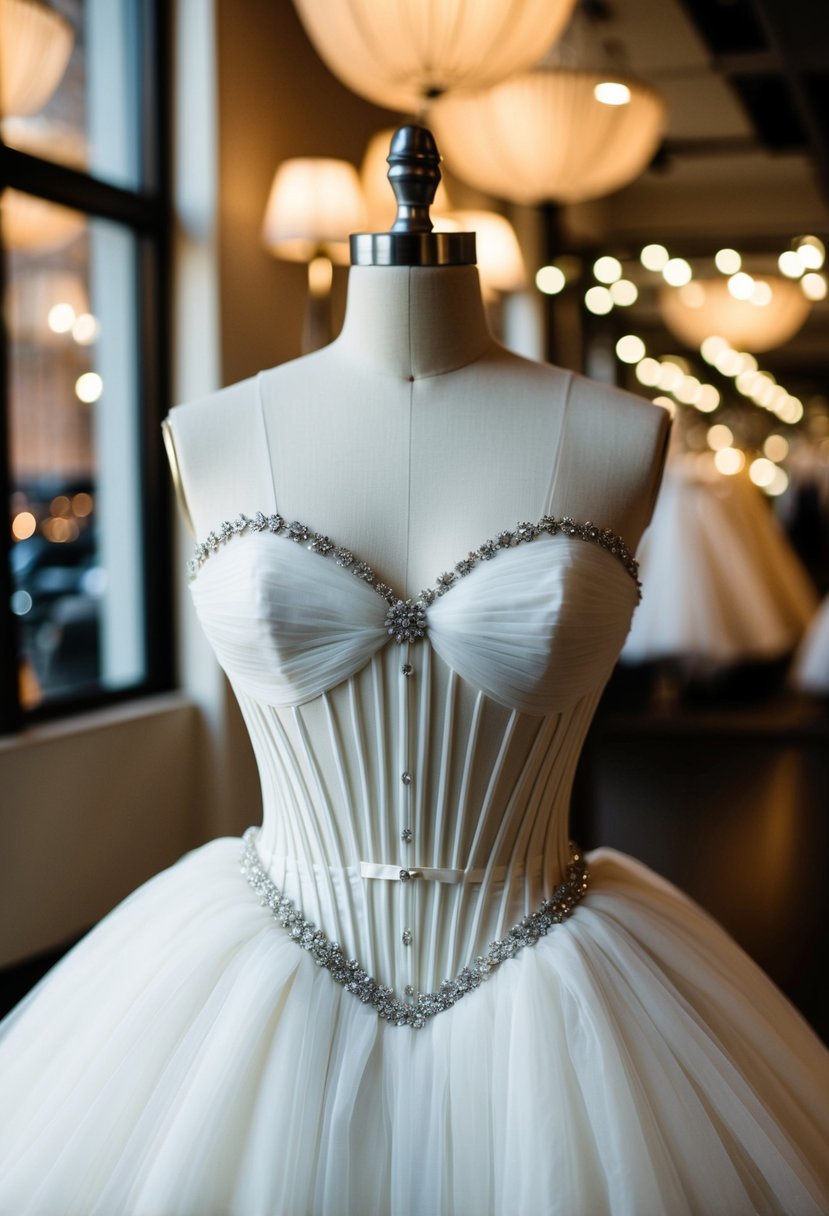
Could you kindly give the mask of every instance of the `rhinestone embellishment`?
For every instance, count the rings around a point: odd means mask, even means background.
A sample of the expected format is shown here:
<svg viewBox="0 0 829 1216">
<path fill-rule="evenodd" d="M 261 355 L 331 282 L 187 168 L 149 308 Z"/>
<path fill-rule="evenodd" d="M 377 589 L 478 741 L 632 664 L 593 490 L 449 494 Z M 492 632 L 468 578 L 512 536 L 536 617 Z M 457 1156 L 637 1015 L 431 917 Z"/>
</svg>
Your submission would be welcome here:
<svg viewBox="0 0 829 1216">
<path fill-rule="evenodd" d="M 553 536 L 559 533 L 586 541 L 606 550 L 618 559 L 635 583 L 640 599 L 641 593 L 637 562 L 621 537 L 609 529 L 601 529 L 590 521 L 578 522 L 567 516 L 560 518 L 545 514 L 537 523 L 519 522 L 513 530 L 504 530 L 493 539 L 488 539 L 455 565 L 455 570 L 439 574 L 434 588 L 425 588 L 415 600 L 404 600 L 385 584 L 379 581 L 369 565 L 328 537 L 317 533 L 297 520 L 287 525 L 281 515 L 258 512 L 252 519 L 241 513 L 233 520 L 225 520 L 196 547 L 187 566 L 188 576 L 193 580 L 209 557 L 233 537 L 248 532 L 267 532 L 284 535 L 324 557 L 333 557 L 337 564 L 367 583 L 390 606 L 384 623 L 389 633 L 399 642 L 416 641 L 424 637 L 427 625 L 425 609 L 438 597 L 447 593 L 481 561 L 492 560 L 500 550 L 531 542 L 544 533 Z"/>
<path fill-rule="evenodd" d="M 397 600 L 389 609 L 384 620 L 384 624 L 389 635 L 399 644 L 416 641 L 425 637 L 426 623 L 425 604 L 420 600 Z"/>
<path fill-rule="evenodd" d="M 248 828 L 242 840 L 241 871 L 261 903 L 289 933 L 291 940 L 308 952 L 317 964 L 328 970 L 334 980 L 363 1003 L 372 1005 L 380 1018 L 394 1025 L 421 1029 L 428 1019 L 447 1010 L 489 978 L 500 965 L 535 943 L 572 914 L 588 889 L 588 868 L 581 852 L 572 844 L 566 876 L 539 908 L 510 929 L 505 937 L 490 944 L 485 954 L 478 957 L 453 978 L 444 980 L 437 992 L 416 994 L 413 1000 L 402 1000 L 390 987 L 381 985 L 362 968 L 356 959 L 348 959 L 338 943 L 330 941 L 320 929 L 306 919 L 270 878 L 261 862 L 256 848 L 257 828 Z M 404 929 L 402 941 L 407 946 L 411 941 L 411 930 Z"/>
</svg>

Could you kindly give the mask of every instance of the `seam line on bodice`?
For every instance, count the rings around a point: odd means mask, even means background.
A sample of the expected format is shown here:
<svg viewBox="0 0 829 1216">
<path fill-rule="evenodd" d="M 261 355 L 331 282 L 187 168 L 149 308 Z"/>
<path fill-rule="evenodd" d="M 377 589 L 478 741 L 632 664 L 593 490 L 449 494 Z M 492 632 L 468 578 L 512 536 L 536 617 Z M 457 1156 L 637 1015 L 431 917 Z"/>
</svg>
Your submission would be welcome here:
<svg viewBox="0 0 829 1216">
<path fill-rule="evenodd" d="M 270 485 L 273 511 L 277 511 L 277 500 L 275 484 L 273 458 L 270 443 L 270 438 L 268 430 L 261 384 L 263 374 L 260 370 L 255 379 L 257 400 L 259 405 L 259 411 L 264 443 L 264 450 L 268 471 L 268 481 Z"/>
<path fill-rule="evenodd" d="M 568 378 L 565 391 L 561 422 L 558 433 L 556 450 L 554 456 L 548 489 L 543 508 L 542 515 L 552 514 L 552 505 L 555 493 L 561 459 L 564 445 L 571 395 L 575 376 L 573 372 L 568 372 Z"/>
</svg>

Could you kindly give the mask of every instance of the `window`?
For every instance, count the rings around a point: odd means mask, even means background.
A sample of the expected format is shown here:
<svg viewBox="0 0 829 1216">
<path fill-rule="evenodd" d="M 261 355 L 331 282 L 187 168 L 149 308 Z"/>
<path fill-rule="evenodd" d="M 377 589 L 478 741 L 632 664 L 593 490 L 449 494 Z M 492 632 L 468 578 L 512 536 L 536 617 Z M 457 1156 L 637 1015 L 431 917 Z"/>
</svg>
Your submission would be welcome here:
<svg viewBox="0 0 829 1216">
<path fill-rule="evenodd" d="M 0 191 L 4 336 L 0 358 L 0 487 L 10 507 L 0 560 L 0 726 L 10 731 L 29 718 L 52 715 L 170 686 L 169 607 L 166 486 L 159 427 L 167 402 L 167 190 L 164 141 L 166 39 L 158 0 L 0 0 Z"/>
</svg>

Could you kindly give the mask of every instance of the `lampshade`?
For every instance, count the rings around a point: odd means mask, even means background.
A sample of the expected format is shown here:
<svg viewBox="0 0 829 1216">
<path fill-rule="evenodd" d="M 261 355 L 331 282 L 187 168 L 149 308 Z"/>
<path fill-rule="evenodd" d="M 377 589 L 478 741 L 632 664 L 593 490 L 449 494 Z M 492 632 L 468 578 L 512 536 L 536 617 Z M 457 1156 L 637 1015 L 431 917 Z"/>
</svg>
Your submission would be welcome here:
<svg viewBox="0 0 829 1216">
<path fill-rule="evenodd" d="M 698 348 L 705 338 L 716 335 L 726 339 L 734 348 L 751 352 L 761 352 L 783 345 L 800 329 L 809 314 L 811 306 L 796 283 L 783 278 L 762 276 L 770 291 L 762 294 L 767 303 L 757 304 L 749 300 L 737 299 L 730 293 L 727 279 L 695 280 L 680 288 L 662 287 L 659 296 L 659 309 L 665 324 L 675 336 L 691 348 Z"/>
<path fill-rule="evenodd" d="M 425 99 L 450 90 L 479 88 L 498 81 L 538 61 L 560 33 L 576 5 L 574 0 L 439 0 L 293 0 L 314 47 L 331 71 L 353 91 L 385 107 L 417 114 Z"/>
<path fill-rule="evenodd" d="M 346 161 L 322 158 L 297 158 L 284 161 L 276 172 L 267 204 L 263 226 L 263 241 L 275 256 L 289 260 L 308 262 L 322 251 L 334 261 L 344 264 L 349 260 L 347 239 L 351 233 L 365 228 L 365 209 L 356 168 Z"/>
<path fill-rule="evenodd" d="M 514 229 L 505 217 L 495 212 L 476 210 L 461 210 L 433 216 L 435 230 L 455 230 L 476 233 L 477 261 L 482 288 L 485 294 L 490 296 L 497 292 L 514 292 L 522 290 L 526 285 L 526 268 Z"/>
<path fill-rule="evenodd" d="M 74 31 L 69 21 L 59 13 L 37 0 L 0 0 L 0 113 L 3 117 L 33 114 L 44 107 L 56 89 L 65 71 L 74 43 Z"/>
<path fill-rule="evenodd" d="M 602 103 L 595 95 L 597 87 L 611 82 L 606 75 L 572 69 L 542 67 L 470 96 L 448 96 L 437 101 L 430 115 L 435 133 L 448 165 L 456 175 L 487 193 L 528 205 L 546 201 L 575 202 L 599 197 L 621 188 L 641 173 L 652 159 L 663 130 L 666 114 L 665 104 L 655 91 L 632 78 L 613 76 L 613 83 L 625 85 L 629 95 L 625 102 Z"/>
<path fill-rule="evenodd" d="M 371 139 L 364 154 L 360 170 L 360 179 L 367 212 L 367 231 L 380 232 L 390 229 L 396 217 L 396 200 L 388 178 L 389 165 L 387 159 L 394 128 L 387 128 L 376 133 Z M 433 214 L 450 212 L 451 208 L 443 181 L 438 184 L 432 208 Z"/>
</svg>

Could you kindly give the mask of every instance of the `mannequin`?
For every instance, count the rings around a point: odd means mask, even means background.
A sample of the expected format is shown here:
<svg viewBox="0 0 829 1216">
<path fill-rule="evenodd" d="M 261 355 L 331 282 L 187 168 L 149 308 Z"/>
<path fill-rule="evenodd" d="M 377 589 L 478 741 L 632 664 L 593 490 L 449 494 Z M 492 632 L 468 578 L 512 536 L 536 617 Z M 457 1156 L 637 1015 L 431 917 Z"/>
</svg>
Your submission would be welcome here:
<svg viewBox="0 0 829 1216">
<path fill-rule="evenodd" d="M 793 1010 L 721 930 L 668 884 L 611 849 L 582 856 L 568 844 L 568 794 L 585 732 L 626 633 L 637 595 L 632 568 L 614 543 L 549 522 L 514 539 L 514 523 L 565 512 L 637 540 L 653 504 L 668 424 L 662 410 L 502 351 L 487 332 L 467 233 L 432 239 L 408 187 L 434 178 L 426 136 L 403 137 L 403 227 L 357 241 L 344 332 L 329 348 L 173 411 L 167 435 L 198 536 L 245 512 L 250 521 L 209 546 L 191 584 L 195 610 L 238 698 L 262 775 L 262 825 L 239 839 L 219 838 L 188 854 L 114 910 L 11 1017 L 0 1041 L 0 1211 L 325 1214 L 490 1214 L 666 1212 L 826 1212 L 825 1053 Z M 322 534 L 370 563 L 401 594 L 414 594 L 461 561 L 460 579 L 423 606 L 423 633 L 388 631 L 389 599 L 346 554 L 334 553 Z M 310 538 L 254 514 L 277 511 L 315 531 Z"/>
<path fill-rule="evenodd" d="M 277 511 L 350 550 L 401 598 L 415 598 L 485 539 L 548 513 L 612 529 L 633 550 L 649 519 L 660 480 L 669 427 L 667 412 L 617 390 L 512 354 L 499 345 L 488 330 L 470 234 L 431 234 L 427 203 L 438 183 L 437 152 L 429 131 L 404 127 L 392 141 L 390 178 L 398 197 L 398 219 L 390 233 L 352 237 L 352 265 L 342 334 L 328 347 L 172 411 L 166 433 L 179 491 L 199 542 L 224 519 Z M 453 838 L 449 826 L 411 846 L 421 865 L 480 868 L 481 864 L 524 867 L 531 875 L 479 916 L 476 884 L 464 886 L 456 906 L 476 922 L 474 953 L 502 934 L 563 877 L 570 856 L 565 816 L 552 817 L 558 828 L 542 838 L 525 830 L 520 815 L 507 815 L 476 836 L 470 826 Z M 382 883 L 360 882 L 351 925 L 308 873 L 286 872 L 281 859 L 297 856 L 278 792 L 266 781 L 259 847 L 273 881 L 292 890 L 310 920 L 330 927 L 355 958 L 370 958 L 387 921 Z M 462 681 L 449 693 L 450 669 L 433 665 L 430 678 L 439 696 L 451 696 L 454 728 L 475 738 L 483 756 L 498 755 L 506 728 L 503 707 L 481 702 L 475 685 Z M 389 983 L 401 988 L 413 980 L 426 991 L 463 966 L 470 944 L 460 934 L 443 942 L 446 950 L 398 950 L 382 964 Z M 349 719 L 351 690 L 344 683 L 301 709 L 308 732 L 325 736 L 327 714 Z M 408 864 L 407 850 L 385 840 L 376 811 L 365 831 L 378 837 L 358 860 L 380 866 Z M 445 795 L 440 765 L 418 782 L 418 822 L 428 822 Z M 427 882 L 416 897 L 437 923 L 447 915 L 442 885 Z M 341 781 L 334 759 L 326 753 L 313 761 L 326 789 L 338 789 Z M 362 811 L 343 805 L 336 814 L 346 836 Z M 566 803 L 572 771 L 568 769 L 556 799 Z M 371 668 L 356 679 L 368 697 Z M 262 772 L 268 767 L 267 749 L 257 758 Z M 302 813 L 316 819 L 316 803 Z M 522 745 L 530 749 L 534 725 Z"/>
<path fill-rule="evenodd" d="M 172 411 L 165 434 L 178 485 L 199 540 L 223 518 L 266 508 L 274 488 L 258 484 L 264 467 L 261 455 L 250 468 L 251 436 L 261 439 L 258 398 L 260 392 L 277 508 L 286 519 L 298 519 L 358 553 L 390 585 L 413 596 L 482 540 L 522 519 L 537 520 L 546 510 L 614 529 L 634 550 L 649 519 L 660 480 L 669 427 L 668 413 L 621 391 L 512 354 L 497 344 L 488 329 L 474 265 L 426 265 L 421 242 L 409 265 L 368 265 L 351 267 L 344 330 L 329 347 Z M 427 224 L 405 200 L 397 225 Z"/>
</svg>

